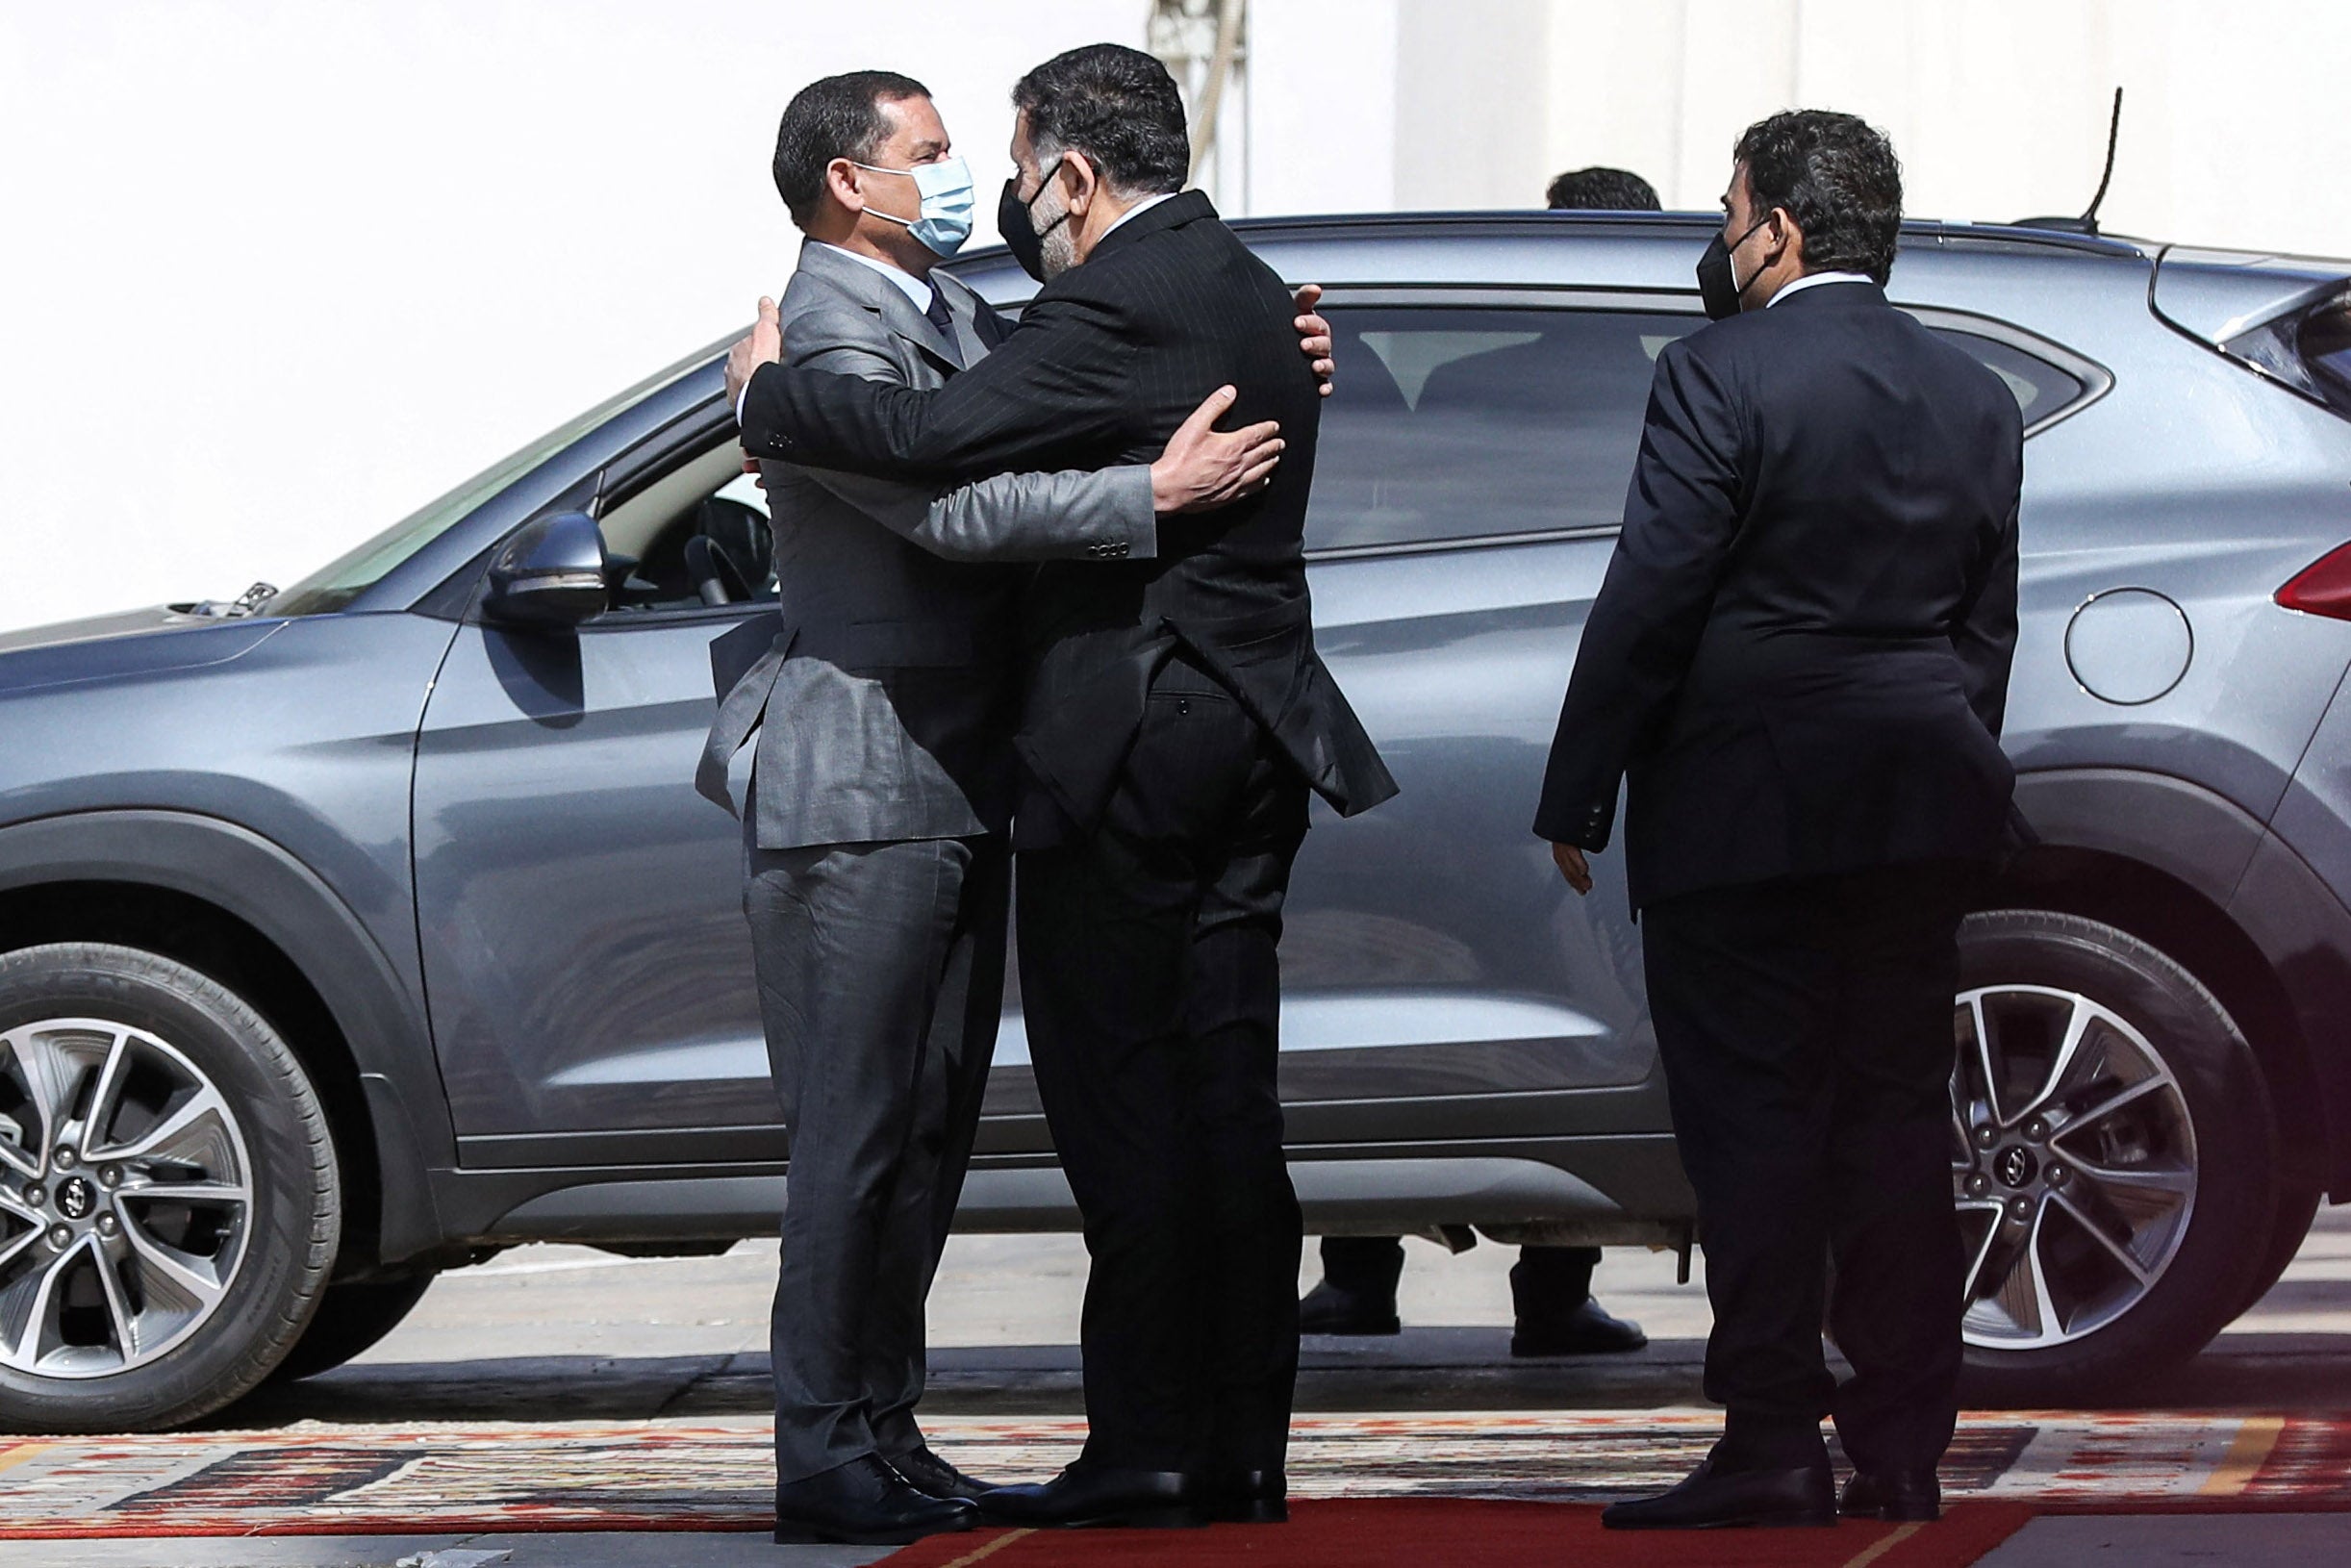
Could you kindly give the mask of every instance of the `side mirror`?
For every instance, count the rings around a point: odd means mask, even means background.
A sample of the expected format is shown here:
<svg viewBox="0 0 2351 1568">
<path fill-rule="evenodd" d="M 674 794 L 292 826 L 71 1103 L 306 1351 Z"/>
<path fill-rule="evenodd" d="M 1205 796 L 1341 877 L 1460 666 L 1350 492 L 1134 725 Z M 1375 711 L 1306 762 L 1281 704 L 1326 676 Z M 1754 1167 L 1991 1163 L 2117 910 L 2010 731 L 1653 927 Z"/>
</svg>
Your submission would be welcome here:
<svg viewBox="0 0 2351 1568">
<path fill-rule="evenodd" d="M 607 608 L 605 554 L 597 523 L 584 512 L 569 511 L 535 519 L 512 536 L 492 560 L 482 609 L 487 618 L 505 623 L 535 626 L 573 626 Z"/>
</svg>

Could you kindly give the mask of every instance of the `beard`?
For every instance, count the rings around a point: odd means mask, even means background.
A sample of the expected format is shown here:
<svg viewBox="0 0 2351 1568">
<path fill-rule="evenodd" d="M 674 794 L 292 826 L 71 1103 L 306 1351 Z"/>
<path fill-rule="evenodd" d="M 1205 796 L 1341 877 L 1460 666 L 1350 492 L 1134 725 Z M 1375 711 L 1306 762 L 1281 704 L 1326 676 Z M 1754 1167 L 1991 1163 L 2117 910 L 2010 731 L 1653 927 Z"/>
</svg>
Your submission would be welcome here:
<svg viewBox="0 0 2351 1568">
<path fill-rule="evenodd" d="M 1076 264 L 1075 244 L 1065 198 L 1055 183 L 1050 189 L 1049 200 L 1054 210 L 1041 211 L 1047 204 L 1044 200 L 1030 214 L 1040 235 L 1040 260 L 1046 279 L 1049 282 Z"/>
</svg>

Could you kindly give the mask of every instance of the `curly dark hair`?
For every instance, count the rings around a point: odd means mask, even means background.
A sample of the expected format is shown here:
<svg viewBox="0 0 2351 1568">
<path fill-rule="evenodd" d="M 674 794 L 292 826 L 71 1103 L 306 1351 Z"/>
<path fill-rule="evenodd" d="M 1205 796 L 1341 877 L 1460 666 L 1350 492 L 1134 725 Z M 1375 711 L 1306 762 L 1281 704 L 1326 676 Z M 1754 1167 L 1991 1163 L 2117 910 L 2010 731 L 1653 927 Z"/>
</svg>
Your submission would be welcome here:
<svg viewBox="0 0 2351 1568">
<path fill-rule="evenodd" d="M 1026 115 L 1030 139 L 1045 158 L 1068 149 L 1085 155 L 1112 190 L 1122 195 L 1137 196 L 1180 191 L 1189 176 L 1190 151 L 1184 106 L 1174 78 L 1157 59 L 1135 49 L 1108 43 L 1074 48 L 1037 66 L 1017 83 L 1011 95 L 1014 108 Z"/>
<path fill-rule="evenodd" d="M 1854 114 L 1809 110 L 1780 113 L 1749 127 L 1735 143 L 1734 160 L 1743 167 L 1758 212 L 1784 207 L 1803 234 L 1805 264 L 1811 269 L 1862 272 L 1883 286 L 1894 259 L 1902 213 L 1901 166 L 1886 136 Z"/>
<path fill-rule="evenodd" d="M 929 90 L 918 81 L 892 71 L 867 70 L 833 76 L 811 83 L 793 98 L 782 115 L 771 167 L 774 181 L 795 223 L 804 229 L 815 213 L 824 186 L 826 168 L 835 158 L 869 161 L 891 130 L 881 106 L 911 98 L 930 98 Z"/>
<path fill-rule="evenodd" d="M 1625 169 L 1605 166 L 1595 166 L 1562 172 L 1553 179 L 1545 192 L 1549 210 L 1595 210 L 1659 211 L 1661 203 L 1653 186 L 1642 177 Z"/>
</svg>

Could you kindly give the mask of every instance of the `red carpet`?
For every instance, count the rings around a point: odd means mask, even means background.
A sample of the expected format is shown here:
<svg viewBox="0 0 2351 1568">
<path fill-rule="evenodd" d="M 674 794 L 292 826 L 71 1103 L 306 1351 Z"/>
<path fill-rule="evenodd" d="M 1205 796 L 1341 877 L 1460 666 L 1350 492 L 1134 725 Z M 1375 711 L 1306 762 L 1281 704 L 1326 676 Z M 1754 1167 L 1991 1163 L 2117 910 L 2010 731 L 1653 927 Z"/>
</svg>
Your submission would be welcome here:
<svg viewBox="0 0 2351 1568">
<path fill-rule="evenodd" d="M 977 1531 L 921 1542 L 886 1558 L 880 1568 L 1442 1568 L 1454 1564 L 1490 1568 L 1966 1568 L 2033 1518 L 2030 1505 L 1993 1503 L 1959 1503 L 1936 1525 L 1917 1526 L 1847 1523 L 1834 1529 L 1698 1532 L 1605 1532 L 1596 1506 L 1434 1498 L 1302 1500 L 1292 1505 L 1292 1523 L 1278 1527 L 1221 1526 L 1192 1530 Z"/>
</svg>

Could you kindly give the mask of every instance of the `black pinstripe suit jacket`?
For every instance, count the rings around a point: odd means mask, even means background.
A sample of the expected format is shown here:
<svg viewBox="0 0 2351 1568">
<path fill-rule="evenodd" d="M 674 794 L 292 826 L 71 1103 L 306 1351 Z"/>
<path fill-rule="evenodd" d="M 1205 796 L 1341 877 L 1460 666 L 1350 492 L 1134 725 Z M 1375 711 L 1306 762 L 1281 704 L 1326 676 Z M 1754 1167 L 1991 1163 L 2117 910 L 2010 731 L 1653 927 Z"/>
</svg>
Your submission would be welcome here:
<svg viewBox="0 0 2351 1568">
<path fill-rule="evenodd" d="M 1015 469 L 1092 468 L 1153 459 L 1184 418 L 1220 384 L 1238 389 L 1233 422 L 1278 419 L 1287 447 L 1266 491 L 1218 513 L 1169 520 L 1153 561 L 1049 563 L 1038 569 L 1020 616 L 1029 676 L 1019 746 L 1034 783 L 1083 827 L 1095 822 L 1140 721 L 1151 674 L 1179 643 L 1233 692 L 1312 787 L 1344 815 L 1364 810 L 1396 793 L 1392 778 L 1314 649 L 1302 544 L 1321 398 L 1297 344 L 1289 291 L 1220 220 L 1206 197 L 1193 190 L 1157 204 L 1116 228 L 1083 264 L 1049 283 L 993 355 L 934 392 L 777 366 L 763 367 L 750 383 L 743 421 L 746 450 L 805 465 L 902 477 L 968 478 Z"/>
</svg>

